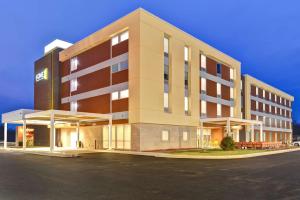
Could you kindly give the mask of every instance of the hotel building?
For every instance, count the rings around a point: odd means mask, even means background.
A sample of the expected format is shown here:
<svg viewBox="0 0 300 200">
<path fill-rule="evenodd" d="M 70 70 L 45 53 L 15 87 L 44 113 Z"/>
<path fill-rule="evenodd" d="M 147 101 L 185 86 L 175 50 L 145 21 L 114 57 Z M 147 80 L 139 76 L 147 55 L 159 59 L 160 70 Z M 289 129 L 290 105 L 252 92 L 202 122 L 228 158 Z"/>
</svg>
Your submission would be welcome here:
<svg viewBox="0 0 300 200">
<path fill-rule="evenodd" d="M 47 46 L 45 50 L 45 55 L 35 63 L 34 104 L 34 110 L 18 110 L 19 119 L 14 120 L 13 113 L 4 114 L 2 119 L 4 123 L 24 123 L 19 134 L 23 135 L 23 147 L 27 145 L 24 132 L 28 132 L 24 124 L 32 126 L 33 145 L 37 146 L 64 147 L 80 147 L 90 149 L 115 149 L 141 151 L 188 148 L 204 148 L 217 147 L 225 135 L 231 135 L 235 141 L 253 141 L 259 133 L 259 141 L 286 141 L 291 139 L 291 109 L 292 97 L 249 76 L 241 77 L 241 63 L 235 59 L 225 54 L 196 38 L 142 9 L 133 12 L 74 44 L 65 43 L 57 40 Z M 252 101 L 257 101 L 260 109 L 261 103 L 270 109 L 269 113 L 260 112 L 252 107 Z M 262 98 L 251 91 L 253 87 L 258 88 L 259 92 L 263 91 L 266 96 L 271 94 L 271 100 Z M 270 123 L 276 123 L 276 127 L 269 127 L 261 117 Z M 269 139 L 273 134 L 277 139 Z"/>
</svg>

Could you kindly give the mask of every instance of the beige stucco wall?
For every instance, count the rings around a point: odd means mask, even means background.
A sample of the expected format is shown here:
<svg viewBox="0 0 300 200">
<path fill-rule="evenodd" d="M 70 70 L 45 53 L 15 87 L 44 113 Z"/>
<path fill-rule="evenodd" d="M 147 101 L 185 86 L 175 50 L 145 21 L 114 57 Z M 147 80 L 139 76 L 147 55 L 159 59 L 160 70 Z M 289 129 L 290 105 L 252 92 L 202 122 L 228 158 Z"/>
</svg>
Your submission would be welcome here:
<svg viewBox="0 0 300 200">
<path fill-rule="evenodd" d="M 240 117 L 240 62 L 223 53 L 155 16 L 142 9 L 137 10 L 118 20 L 78 42 L 69 48 L 60 53 L 60 61 L 63 61 L 99 44 L 125 29 L 129 29 L 129 123 L 148 123 L 172 125 L 193 126 L 199 126 L 199 120 L 199 56 L 200 52 L 229 66 L 235 70 L 236 83 L 235 84 L 235 117 Z M 164 90 L 163 75 L 163 40 L 164 34 L 170 35 L 170 55 L 172 72 L 171 80 L 170 101 L 171 113 L 165 113 L 163 106 L 163 94 Z M 191 54 L 191 94 L 190 98 L 191 116 L 184 115 L 184 58 L 183 50 L 184 46 L 189 46 Z"/>
</svg>

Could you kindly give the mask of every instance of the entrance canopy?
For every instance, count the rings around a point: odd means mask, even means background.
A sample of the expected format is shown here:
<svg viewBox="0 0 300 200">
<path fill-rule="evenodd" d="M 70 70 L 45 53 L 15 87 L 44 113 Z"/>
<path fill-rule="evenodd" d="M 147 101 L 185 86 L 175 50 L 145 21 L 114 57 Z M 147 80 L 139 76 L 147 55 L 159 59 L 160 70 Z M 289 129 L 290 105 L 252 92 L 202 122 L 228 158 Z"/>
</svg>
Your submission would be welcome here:
<svg viewBox="0 0 300 200">
<path fill-rule="evenodd" d="M 53 151 L 55 144 L 55 129 L 61 125 L 75 125 L 77 129 L 78 136 L 79 138 L 79 129 L 80 125 L 87 125 L 91 124 L 92 125 L 97 122 L 107 121 L 109 125 L 110 139 L 111 141 L 111 136 L 112 114 L 102 114 L 94 113 L 78 112 L 58 110 L 45 110 L 47 111 L 35 110 L 22 109 L 11 112 L 2 114 L 2 123 L 4 123 L 4 148 L 7 148 L 7 124 L 23 124 L 23 149 L 27 148 L 26 147 L 26 135 L 25 137 L 26 129 L 26 125 L 48 125 L 50 129 L 50 150 Z"/>
<path fill-rule="evenodd" d="M 99 114 L 95 113 L 77 112 L 57 110 L 49 110 L 45 111 L 35 110 L 19 109 L 21 110 L 18 110 L 7 113 L 2 114 L 2 123 L 19 124 L 23 124 L 24 119 L 26 122 L 26 124 L 37 125 L 50 125 L 51 118 L 52 116 L 56 124 L 63 123 L 61 124 L 68 123 L 77 123 L 84 124 L 97 122 L 102 121 L 108 121 L 112 119 L 112 115 L 110 114 Z"/>
<path fill-rule="evenodd" d="M 217 128 L 224 127 L 226 131 L 225 132 L 224 134 L 230 135 L 232 134 L 231 130 L 234 129 L 241 130 L 243 125 L 244 126 L 250 126 L 251 128 L 250 136 L 249 140 L 254 142 L 254 126 L 259 126 L 260 134 L 260 141 L 263 141 L 263 122 L 260 121 L 243 119 L 239 118 L 224 117 L 222 118 L 208 118 L 200 119 L 200 137 L 203 137 L 203 129 L 205 128 L 212 129 Z M 236 140 L 239 141 L 239 134 L 237 134 L 237 136 Z"/>
</svg>

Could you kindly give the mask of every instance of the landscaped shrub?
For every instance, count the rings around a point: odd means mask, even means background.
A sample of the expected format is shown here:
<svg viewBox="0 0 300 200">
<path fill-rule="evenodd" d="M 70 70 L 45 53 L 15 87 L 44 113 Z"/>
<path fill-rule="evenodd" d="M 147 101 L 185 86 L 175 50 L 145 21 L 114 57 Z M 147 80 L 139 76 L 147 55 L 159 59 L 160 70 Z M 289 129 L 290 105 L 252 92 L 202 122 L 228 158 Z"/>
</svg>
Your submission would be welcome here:
<svg viewBox="0 0 300 200">
<path fill-rule="evenodd" d="M 220 147 L 224 150 L 234 150 L 235 148 L 235 143 L 232 137 L 228 136 L 227 136 L 223 138 L 221 142 Z"/>
</svg>

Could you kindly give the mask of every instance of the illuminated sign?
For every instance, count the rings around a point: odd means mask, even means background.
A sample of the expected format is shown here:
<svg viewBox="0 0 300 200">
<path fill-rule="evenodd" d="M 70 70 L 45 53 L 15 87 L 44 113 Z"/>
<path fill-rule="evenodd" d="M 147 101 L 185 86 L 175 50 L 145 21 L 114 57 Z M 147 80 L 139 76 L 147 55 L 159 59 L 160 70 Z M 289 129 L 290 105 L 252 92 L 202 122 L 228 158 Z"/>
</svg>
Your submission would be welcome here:
<svg viewBox="0 0 300 200">
<path fill-rule="evenodd" d="M 36 82 L 38 82 L 42 80 L 48 80 L 48 68 L 45 68 L 43 71 L 37 74 L 36 74 L 35 78 Z"/>
</svg>

